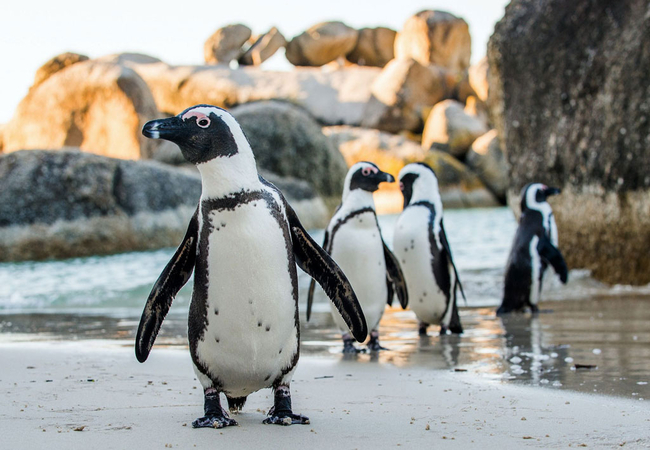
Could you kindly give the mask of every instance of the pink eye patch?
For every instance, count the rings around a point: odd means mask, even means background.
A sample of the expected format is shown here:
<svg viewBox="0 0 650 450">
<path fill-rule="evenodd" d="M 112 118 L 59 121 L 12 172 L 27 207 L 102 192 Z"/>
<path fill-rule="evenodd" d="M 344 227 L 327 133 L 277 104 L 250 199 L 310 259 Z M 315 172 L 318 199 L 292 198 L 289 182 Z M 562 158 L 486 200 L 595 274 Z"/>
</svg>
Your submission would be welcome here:
<svg viewBox="0 0 650 450">
<path fill-rule="evenodd" d="M 372 173 L 378 173 L 378 171 L 376 168 L 372 167 L 364 167 L 362 170 L 362 174 L 365 176 L 367 176 L 371 174 Z"/>
</svg>

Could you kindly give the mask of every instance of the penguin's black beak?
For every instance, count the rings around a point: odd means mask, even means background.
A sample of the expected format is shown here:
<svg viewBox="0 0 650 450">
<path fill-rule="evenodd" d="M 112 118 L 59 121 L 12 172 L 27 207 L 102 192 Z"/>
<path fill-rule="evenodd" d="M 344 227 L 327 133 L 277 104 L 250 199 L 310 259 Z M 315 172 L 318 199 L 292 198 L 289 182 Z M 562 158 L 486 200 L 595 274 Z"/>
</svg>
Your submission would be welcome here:
<svg viewBox="0 0 650 450">
<path fill-rule="evenodd" d="M 378 184 L 382 182 L 388 182 L 390 183 L 395 182 L 395 178 L 390 174 L 385 172 L 379 171 L 375 176 L 378 183 Z"/>
<path fill-rule="evenodd" d="M 182 120 L 177 117 L 170 117 L 170 118 L 154 120 L 148 122 L 143 126 L 142 133 L 146 137 L 154 139 L 163 139 L 173 141 L 177 141 L 180 136 L 184 134 L 184 129 Z"/>
<path fill-rule="evenodd" d="M 561 189 L 553 187 L 546 187 L 543 191 L 546 198 L 551 197 L 549 196 L 557 195 L 561 193 Z"/>
</svg>

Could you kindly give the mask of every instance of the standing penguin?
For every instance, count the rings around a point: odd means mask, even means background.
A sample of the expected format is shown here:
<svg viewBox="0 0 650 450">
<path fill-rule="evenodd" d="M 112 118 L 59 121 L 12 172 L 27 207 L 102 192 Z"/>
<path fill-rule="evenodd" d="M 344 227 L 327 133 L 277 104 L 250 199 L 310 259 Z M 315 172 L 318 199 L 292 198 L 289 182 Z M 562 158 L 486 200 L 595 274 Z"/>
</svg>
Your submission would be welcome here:
<svg viewBox="0 0 650 450">
<path fill-rule="evenodd" d="M 555 195 L 561 192 L 558 188 L 548 187 L 539 183 L 531 183 L 523 188 L 521 202 L 521 216 L 507 264 L 503 300 L 501 306 L 497 311 L 497 315 L 523 310 L 529 306 L 532 312 L 538 312 L 538 302 L 541 294 L 543 277 L 548 265 L 552 265 L 555 271 L 559 276 L 562 283 L 566 283 L 568 278 L 567 266 L 562 255 L 558 249 L 558 235 L 557 228 L 551 207 L 546 200 L 549 196 Z"/>
<path fill-rule="evenodd" d="M 264 423 L 287 425 L 309 423 L 308 418 L 293 413 L 291 408 L 290 383 L 299 355 L 298 289 L 296 263 L 321 284 L 358 340 L 363 341 L 367 335 L 365 319 L 352 288 L 346 277 L 325 251 L 311 239 L 278 189 L 258 175 L 252 150 L 240 126 L 227 111 L 210 105 L 196 105 L 173 117 L 145 123 L 142 134 L 151 138 L 168 140 L 177 144 L 187 160 L 197 165 L 202 177 L 202 194 L 183 241 L 155 284 L 145 306 L 137 333 L 135 349 L 138 361 L 143 362 L 147 359 L 159 330 L 175 296 L 194 271 L 195 277 L 188 321 L 189 346 L 196 374 L 204 389 L 205 415 L 192 423 L 193 427 L 224 427 L 238 424 L 220 406 L 220 392 L 225 394 L 231 411 L 240 410 L 249 394 L 264 388 L 274 389 L 274 405 Z"/>
<path fill-rule="evenodd" d="M 379 343 L 379 334 L 377 328 L 387 303 L 391 304 L 395 292 L 403 308 L 407 307 L 408 297 L 405 282 L 398 262 L 383 240 L 374 207 L 373 192 L 377 190 L 380 182 L 395 182 L 393 176 L 380 170 L 375 164 L 368 162 L 358 162 L 351 167 L 346 176 L 341 204 L 326 229 L 323 247 L 339 265 L 348 277 L 357 295 L 367 321 L 367 329 L 371 331 L 368 346 L 369 351 L 383 350 Z M 333 319 L 342 332 L 345 353 L 353 353 L 358 351 L 354 346 L 346 324 L 337 311 L 332 310 Z M 310 317 L 315 285 L 312 280 L 309 291 L 307 305 L 307 321 Z"/>
<path fill-rule="evenodd" d="M 429 324 L 439 323 L 441 335 L 448 331 L 459 334 L 463 332 L 458 312 L 457 301 L 457 290 L 464 294 L 452 256 L 450 246 L 444 229 L 442 203 L 438 187 L 438 180 L 433 170 L 424 163 L 413 163 L 405 166 L 399 173 L 400 187 L 404 197 L 404 208 L 398 220 L 395 228 L 393 249 L 400 263 L 405 276 L 411 300 L 411 308 L 419 319 L 419 334 L 425 335 Z"/>
</svg>

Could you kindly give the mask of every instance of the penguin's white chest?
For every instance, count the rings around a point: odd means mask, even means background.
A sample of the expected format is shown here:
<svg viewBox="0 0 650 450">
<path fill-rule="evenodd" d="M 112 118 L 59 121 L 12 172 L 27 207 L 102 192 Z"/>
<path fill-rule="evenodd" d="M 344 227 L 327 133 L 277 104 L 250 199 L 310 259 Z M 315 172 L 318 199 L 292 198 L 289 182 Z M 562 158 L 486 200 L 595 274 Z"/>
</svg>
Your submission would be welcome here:
<svg viewBox="0 0 650 450">
<path fill-rule="evenodd" d="M 202 339 L 197 345 L 197 355 L 222 384 L 225 392 L 232 396 L 243 396 L 270 385 L 281 373 L 283 368 L 290 367 L 291 361 L 297 350 L 298 340 L 295 322 L 295 303 L 291 274 L 296 265 L 289 266 L 287 243 L 280 224 L 272 215 L 264 199 L 236 206 L 233 210 L 212 211 L 203 221 L 203 226 L 210 225 L 211 231 L 207 239 L 207 248 L 199 248 L 199 258 L 206 258 L 208 275 L 206 329 Z"/>
<path fill-rule="evenodd" d="M 332 245 L 331 256 L 347 276 L 356 294 L 366 319 L 368 330 L 372 330 L 377 327 L 384 311 L 387 299 L 386 268 L 381 235 L 373 213 L 369 212 L 352 217 L 337 230 L 332 238 Z M 348 330 L 336 308 L 332 308 L 333 318 L 341 330 Z"/>
<path fill-rule="evenodd" d="M 433 273 L 433 266 L 436 262 L 431 253 L 429 230 L 430 212 L 428 208 L 420 207 L 407 207 L 400 216 L 395 227 L 393 246 L 393 251 L 399 262 L 406 280 L 409 297 L 409 306 L 420 320 L 426 323 L 434 324 L 440 321 L 446 309 L 447 301 L 446 296 L 438 286 Z M 436 245 L 435 238 L 432 245 Z"/>
</svg>

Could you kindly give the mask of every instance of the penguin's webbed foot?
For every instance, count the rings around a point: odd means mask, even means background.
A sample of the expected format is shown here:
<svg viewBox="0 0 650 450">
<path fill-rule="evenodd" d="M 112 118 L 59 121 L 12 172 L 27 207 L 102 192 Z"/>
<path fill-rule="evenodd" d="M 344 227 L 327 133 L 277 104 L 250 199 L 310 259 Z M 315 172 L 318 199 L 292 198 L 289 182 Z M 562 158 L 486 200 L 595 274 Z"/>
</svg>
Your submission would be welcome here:
<svg viewBox="0 0 650 450">
<path fill-rule="evenodd" d="M 429 324 L 421 322 L 420 321 L 418 328 L 418 332 L 419 336 L 426 336 L 427 334 L 427 329 L 429 325 Z"/>
<path fill-rule="evenodd" d="M 310 424 L 309 418 L 292 412 L 290 389 L 288 385 L 280 385 L 275 388 L 274 397 L 274 406 L 269 410 L 268 417 L 262 422 L 265 424 L 271 424 L 287 426 L 294 424 Z"/>
<path fill-rule="evenodd" d="M 360 350 L 356 348 L 354 344 L 354 339 L 350 336 L 348 335 L 343 337 L 343 348 L 342 353 L 347 354 L 356 354 L 360 352 Z"/>
<path fill-rule="evenodd" d="M 222 428 L 230 426 L 238 426 L 238 423 L 234 420 L 224 415 L 207 415 L 197 419 L 192 422 L 192 428 Z"/>
<path fill-rule="evenodd" d="M 269 412 L 269 416 L 265 419 L 264 418 L 263 424 L 272 424 L 286 426 L 294 424 L 309 424 L 310 422 L 309 418 L 305 416 L 299 414 L 295 414 L 291 411 L 280 411 L 276 414 L 273 407 Z"/>
<path fill-rule="evenodd" d="M 370 339 L 367 345 L 368 351 L 373 352 L 375 352 L 383 350 L 388 350 L 387 348 L 383 347 L 379 344 L 379 334 L 377 330 L 372 330 L 370 334 Z"/>
<path fill-rule="evenodd" d="M 369 352 L 375 352 L 384 350 L 388 350 L 388 349 L 380 345 L 379 341 L 377 340 L 371 340 L 370 342 L 369 340 L 367 347 Z"/>
</svg>

